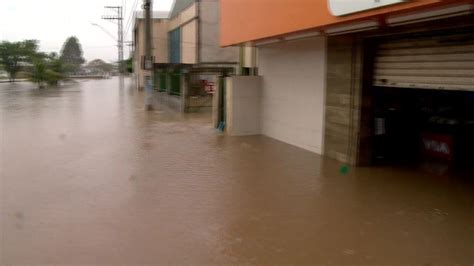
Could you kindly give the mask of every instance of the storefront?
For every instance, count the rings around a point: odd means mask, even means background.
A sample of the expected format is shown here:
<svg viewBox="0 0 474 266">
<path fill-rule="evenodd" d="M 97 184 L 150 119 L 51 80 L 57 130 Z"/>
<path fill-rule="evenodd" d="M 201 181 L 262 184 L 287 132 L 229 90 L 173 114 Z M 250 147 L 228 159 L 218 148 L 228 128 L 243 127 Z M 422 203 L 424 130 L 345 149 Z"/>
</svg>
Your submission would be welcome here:
<svg viewBox="0 0 474 266">
<path fill-rule="evenodd" d="M 469 139 L 473 124 L 474 56 L 473 28 L 474 24 L 474 1 L 465 0 L 373 1 L 364 1 L 366 5 L 351 6 L 342 1 L 297 1 L 291 6 L 279 2 L 270 4 L 263 0 L 224 1 L 221 44 L 257 48 L 255 59 L 258 70 L 252 72 L 253 77 L 236 77 L 229 80 L 230 90 L 228 120 L 231 135 L 262 134 L 351 165 L 364 166 L 405 163 L 418 164 L 427 161 L 438 161 L 452 165 L 466 165 L 473 161 L 468 152 L 474 148 Z M 345 7 L 357 7 L 348 11 Z"/>
<path fill-rule="evenodd" d="M 474 135 L 474 28 L 472 23 L 465 23 L 469 17 L 450 19 L 433 23 L 415 24 L 409 27 L 396 28 L 387 34 L 381 31 L 361 35 L 365 48 L 364 64 L 366 81 L 363 85 L 361 95 L 365 104 L 361 109 L 360 132 L 370 131 L 364 143 L 359 144 L 359 154 L 369 154 L 370 158 L 365 158 L 365 164 L 404 164 L 415 165 L 431 163 L 445 165 L 450 168 L 464 168 L 473 165 Z M 369 148 L 370 152 L 361 150 Z"/>
</svg>

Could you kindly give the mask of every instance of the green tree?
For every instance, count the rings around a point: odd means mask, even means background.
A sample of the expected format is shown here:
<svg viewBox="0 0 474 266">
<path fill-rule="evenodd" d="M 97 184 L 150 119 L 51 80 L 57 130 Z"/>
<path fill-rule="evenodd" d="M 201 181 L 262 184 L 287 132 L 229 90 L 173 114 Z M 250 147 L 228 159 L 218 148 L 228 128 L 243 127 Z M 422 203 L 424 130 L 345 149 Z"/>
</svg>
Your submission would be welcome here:
<svg viewBox="0 0 474 266">
<path fill-rule="evenodd" d="M 14 82 L 19 71 L 21 71 L 27 64 L 31 63 L 34 57 L 37 53 L 38 47 L 38 41 L 34 40 L 27 40 L 19 42 L 12 42 L 4 41 L 0 43 L 0 64 L 2 64 L 4 69 L 9 73 L 10 82 Z"/>
<path fill-rule="evenodd" d="M 37 83 L 39 88 L 43 88 L 47 85 L 53 86 L 58 85 L 60 80 L 64 79 L 64 67 L 62 62 L 56 53 L 52 53 L 48 55 L 42 53 L 38 53 L 34 58 L 33 63 L 33 67 L 30 76 L 30 81 Z"/>
<path fill-rule="evenodd" d="M 85 61 L 83 57 L 83 52 L 81 46 L 77 37 L 73 36 L 67 39 L 62 47 L 60 59 L 65 67 L 67 72 L 76 72 Z"/>
<path fill-rule="evenodd" d="M 128 59 L 126 59 L 122 61 L 118 61 L 119 69 L 119 70 L 122 69 L 124 70 L 124 73 L 133 73 L 133 58 L 131 57 Z"/>
<path fill-rule="evenodd" d="M 46 84 L 46 63 L 44 59 L 37 58 L 39 59 L 34 60 L 33 67 L 30 76 L 30 80 L 33 82 L 37 83 L 39 88 L 44 88 Z"/>
<path fill-rule="evenodd" d="M 132 73 L 134 72 L 133 67 L 133 58 L 131 57 L 127 60 L 126 61 L 126 70 L 129 72 L 127 73 Z"/>
</svg>

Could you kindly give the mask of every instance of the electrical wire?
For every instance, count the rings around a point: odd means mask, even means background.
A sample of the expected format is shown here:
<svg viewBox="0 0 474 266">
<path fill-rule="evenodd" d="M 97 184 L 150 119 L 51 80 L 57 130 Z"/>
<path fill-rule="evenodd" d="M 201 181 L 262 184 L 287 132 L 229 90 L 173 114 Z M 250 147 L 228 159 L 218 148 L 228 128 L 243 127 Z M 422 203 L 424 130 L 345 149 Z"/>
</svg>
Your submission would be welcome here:
<svg viewBox="0 0 474 266">
<path fill-rule="evenodd" d="M 138 4 L 138 0 L 135 0 L 134 4 L 132 5 L 132 9 L 130 11 L 125 28 L 125 31 L 124 38 L 127 38 L 132 22 L 132 19 L 134 16 L 135 11 Z"/>
</svg>

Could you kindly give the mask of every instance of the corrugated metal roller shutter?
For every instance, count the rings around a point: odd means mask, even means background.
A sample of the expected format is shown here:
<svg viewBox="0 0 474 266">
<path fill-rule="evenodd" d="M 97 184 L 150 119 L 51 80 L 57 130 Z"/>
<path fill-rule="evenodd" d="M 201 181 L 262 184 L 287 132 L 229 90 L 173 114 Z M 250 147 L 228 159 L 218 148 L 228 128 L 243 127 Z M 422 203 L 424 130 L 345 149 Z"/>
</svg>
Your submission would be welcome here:
<svg viewBox="0 0 474 266">
<path fill-rule="evenodd" d="M 471 33 L 467 34 L 455 34 L 440 36 L 420 37 L 416 37 L 394 40 L 388 40 L 378 44 L 375 62 L 374 86 L 391 87 L 448 90 L 465 90 L 474 91 L 474 34 Z"/>
</svg>

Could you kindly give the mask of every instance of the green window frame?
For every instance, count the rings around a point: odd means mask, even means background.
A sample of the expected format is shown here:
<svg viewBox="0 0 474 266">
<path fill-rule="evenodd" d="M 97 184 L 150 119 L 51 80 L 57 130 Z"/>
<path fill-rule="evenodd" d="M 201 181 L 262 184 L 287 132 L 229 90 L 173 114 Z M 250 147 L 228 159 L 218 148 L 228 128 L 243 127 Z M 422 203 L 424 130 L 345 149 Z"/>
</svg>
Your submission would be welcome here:
<svg viewBox="0 0 474 266">
<path fill-rule="evenodd" d="M 170 84 L 170 94 L 173 95 L 180 96 L 181 94 L 181 78 L 182 74 L 180 70 L 177 70 L 170 73 L 169 72 Z"/>
</svg>

